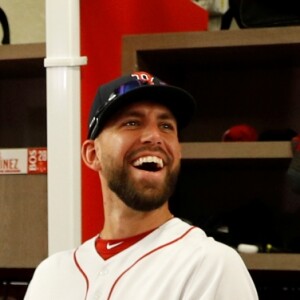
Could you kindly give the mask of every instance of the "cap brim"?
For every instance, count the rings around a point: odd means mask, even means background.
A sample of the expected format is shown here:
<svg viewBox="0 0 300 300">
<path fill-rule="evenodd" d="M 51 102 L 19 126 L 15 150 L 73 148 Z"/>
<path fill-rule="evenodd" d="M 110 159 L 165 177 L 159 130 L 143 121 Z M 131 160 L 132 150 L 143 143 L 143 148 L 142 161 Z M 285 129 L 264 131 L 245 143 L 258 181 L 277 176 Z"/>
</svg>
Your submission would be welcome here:
<svg viewBox="0 0 300 300">
<path fill-rule="evenodd" d="M 146 86 L 142 86 L 126 93 L 116 98 L 112 101 L 108 103 L 99 116 L 99 132 L 103 127 L 110 117 L 123 107 L 134 102 L 144 100 L 150 101 L 154 101 L 163 105 L 169 108 L 174 115 L 177 121 L 177 125 L 179 130 L 187 126 L 191 119 L 194 113 L 196 106 L 195 100 L 189 93 L 182 89 L 177 87 L 166 85 L 148 85 Z"/>
</svg>

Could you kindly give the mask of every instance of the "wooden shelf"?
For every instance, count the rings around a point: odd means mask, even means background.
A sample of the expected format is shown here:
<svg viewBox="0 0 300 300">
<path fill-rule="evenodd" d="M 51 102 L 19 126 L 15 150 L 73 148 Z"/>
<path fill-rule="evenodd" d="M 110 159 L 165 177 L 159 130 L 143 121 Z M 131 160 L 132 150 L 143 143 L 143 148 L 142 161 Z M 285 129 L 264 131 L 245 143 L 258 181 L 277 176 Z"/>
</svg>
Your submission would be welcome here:
<svg viewBox="0 0 300 300">
<path fill-rule="evenodd" d="M 300 271 L 300 254 L 280 253 L 273 253 L 271 254 L 259 253 L 257 254 L 240 254 L 246 265 L 249 270 L 263 270 L 284 271 Z"/>
<path fill-rule="evenodd" d="M 39 44 L 29 44 L 7 45 L 1 45 L 0 48 L 0 78 L 23 77 L 28 77 L 45 76 L 46 71 L 43 65 L 43 59 L 44 61 L 46 51 L 44 42 Z"/>
<path fill-rule="evenodd" d="M 25 44 L 5 45 L 1 45 L 0 48 L 0 60 L 1 62 L 9 60 L 25 60 L 39 58 L 44 58 L 45 56 L 46 47 L 45 43 L 37 43 L 33 44 Z"/>
<path fill-rule="evenodd" d="M 283 158 L 289 159 L 292 157 L 291 144 L 290 142 L 228 142 L 196 142 L 194 143 L 182 143 L 183 159 L 247 159 L 278 159 Z"/>
<path fill-rule="evenodd" d="M 152 67 L 155 67 L 157 63 L 162 63 L 175 62 L 176 65 L 181 63 L 192 65 L 203 64 L 208 65 L 221 63 L 222 65 L 226 64 L 230 64 L 232 60 L 250 65 L 258 60 L 264 63 L 274 60 L 274 57 L 281 57 L 278 63 L 282 61 L 289 61 L 299 65 L 300 60 L 299 56 L 300 40 L 299 42 L 300 30 L 300 26 L 295 27 L 274 28 L 205 32 L 171 33 L 160 34 L 128 35 L 123 37 L 123 48 L 122 73 L 129 73 L 133 71 L 133 68 L 141 70 L 147 63 L 147 70 L 149 67 L 148 61 L 151 61 Z M 199 55 L 202 53 L 206 55 Z"/>
</svg>

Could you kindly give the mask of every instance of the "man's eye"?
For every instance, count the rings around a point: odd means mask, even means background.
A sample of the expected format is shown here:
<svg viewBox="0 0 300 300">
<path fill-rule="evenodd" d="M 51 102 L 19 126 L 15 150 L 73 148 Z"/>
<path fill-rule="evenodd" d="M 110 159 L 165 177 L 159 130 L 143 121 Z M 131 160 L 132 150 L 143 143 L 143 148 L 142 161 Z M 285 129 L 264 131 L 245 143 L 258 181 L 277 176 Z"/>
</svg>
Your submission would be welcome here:
<svg viewBox="0 0 300 300">
<path fill-rule="evenodd" d="M 138 126 L 138 121 L 132 120 L 125 122 L 125 126 L 132 127 Z"/>
<path fill-rule="evenodd" d="M 174 130 L 174 128 L 175 128 L 173 124 L 164 122 L 164 123 L 161 124 L 161 128 L 165 130 Z"/>
</svg>

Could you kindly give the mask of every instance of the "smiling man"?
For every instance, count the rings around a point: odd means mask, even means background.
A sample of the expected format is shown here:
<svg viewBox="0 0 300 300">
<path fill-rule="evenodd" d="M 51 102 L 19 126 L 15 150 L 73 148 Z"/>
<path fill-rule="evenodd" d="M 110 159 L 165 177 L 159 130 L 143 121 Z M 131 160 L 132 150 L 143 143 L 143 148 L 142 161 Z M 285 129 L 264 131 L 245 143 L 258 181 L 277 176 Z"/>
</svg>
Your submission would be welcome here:
<svg viewBox="0 0 300 300">
<path fill-rule="evenodd" d="M 258 299 L 254 285 L 248 272 L 240 257 L 233 249 L 210 238 L 199 228 L 192 226 L 173 216 L 169 209 L 168 201 L 174 190 L 180 169 L 181 151 L 177 132 L 187 125 L 191 118 L 195 109 L 195 102 L 192 96 L 184 90 L 164 83 L 146 72 L 138 72 L 115 80 L 100 87 L 91 110 L 88 138 L 82 145 L 82 156 L 86 165 L 98 173 L 101 181 L 105 219 L 103 228 L 99 235 L 86 242 L 77 249 L 54 254 L 39 265 L 27 292 L 26 300 L 94 299 L 185 300 L 227 300 L 238 299 L 249 300 Z"/>
<path fill-rule="evenodd" d="M 165 107 L 154 103 L 143 101 L 143 102 L 131 104 L 128 107 L 124 108 L 108 121 L 101 134 L 93 141 L 86 141 L 84 145 L 83 154 L 87 153 L 88 156 L 83 155 L 85 162 L 100 174 L 101 182 L 106 182 L 103 186 L 104 189 L 105 199 L 112 199 L 109 201 L 122 201 L 130 208 L 139 211 L 151 211 L 160 207 L 168 200 L 172 193 L 175 184 L 179 169 L 180 153 L 175 119 L 172 113 Z M 89 150 L 96 148 L 94 152 Z"/>
</svg>

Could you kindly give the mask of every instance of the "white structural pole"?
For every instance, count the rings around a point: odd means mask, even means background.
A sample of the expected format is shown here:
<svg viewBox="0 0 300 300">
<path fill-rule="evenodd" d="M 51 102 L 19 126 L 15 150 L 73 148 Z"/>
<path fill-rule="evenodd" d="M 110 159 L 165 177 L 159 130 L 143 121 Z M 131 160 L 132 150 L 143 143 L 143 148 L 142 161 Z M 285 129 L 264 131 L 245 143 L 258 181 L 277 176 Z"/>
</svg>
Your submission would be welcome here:
<svg viewBox="0 0 300 300">
<path fill-rule="evenodd" d="M 81 243 L 81 167 L 80 148 L 81 140 L 80 135 L 81 131 L 80 120 L 80 66 L 86 64 L 86 57 L 80 57 L 80 33 L 79 0 L 46 0 L 46 57 L 44 63 L 47 70 L 47 137 L 48 159 L 48 249 L 49 255 L 59 251 L 75 247 Z"/>
</svg>

